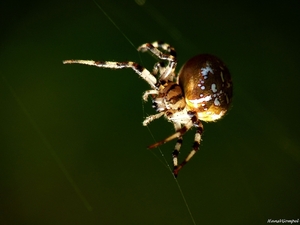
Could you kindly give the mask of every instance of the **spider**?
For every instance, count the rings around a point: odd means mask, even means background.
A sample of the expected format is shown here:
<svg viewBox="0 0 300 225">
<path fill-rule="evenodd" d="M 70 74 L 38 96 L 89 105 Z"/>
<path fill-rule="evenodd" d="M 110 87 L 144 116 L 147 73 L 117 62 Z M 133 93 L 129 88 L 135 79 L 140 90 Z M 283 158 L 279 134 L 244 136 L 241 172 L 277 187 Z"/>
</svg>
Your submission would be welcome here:
<svg viewBox="0 0 300 225">
<path fill-rule="evenodd" d="M 129 61 L 123 62 L 83 60 L 66 60 L 62 62 L 65 64 L 82 64 L 104 68 L 117 69 L 131 68 L 136 73 L 150 85 L 151 89 L 146 91 L 143 96 L 145 102 L 151 95 L 153 107 L 158 113 L 146 117 L 142 124 L 146 126 L 151 122 L 163 116 L 174 125 L 175 133 L 166 138 L 151 145 L 147 148 L 151 149 L 177 138 L 176 144 L 172 153 L 173 161 L 173 174 L 176 179 L 178 173 L 182 168 L 194 155 L 198 151 L 203 131 L 203 127 L 202 122 L 216 121 L 224 116 L 231 104 L 233 88 L 231 78 L 229 71 L 223 62 L 215 56 L 208 54 L 200 54 L 195 56 L 187 61 L 180 70 L 178 74 L 175 73 L 177 62 L 175 49 L 166 43 L 157 41 L 152 43 L 145 43 L 138 48 L 138 51 L 144 52 L 149 51 L 160 60 L 154 66 L 152 73 L 138 63 Z M 178 165 L 178 156 L 183 140 L 183 135 L 192 127 L 196 128 L 192 149 L 185 159 Z"/>
</svg>

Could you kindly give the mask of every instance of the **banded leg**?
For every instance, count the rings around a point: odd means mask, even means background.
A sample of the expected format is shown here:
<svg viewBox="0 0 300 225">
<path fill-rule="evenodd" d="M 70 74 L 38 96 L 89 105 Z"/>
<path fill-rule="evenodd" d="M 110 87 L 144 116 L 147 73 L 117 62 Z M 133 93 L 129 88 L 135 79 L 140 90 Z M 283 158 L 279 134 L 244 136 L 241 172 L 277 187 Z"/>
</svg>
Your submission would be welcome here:
<svg viewBox="0 0 300 225">
<path fill-rule="evenodd" d="M 143 126 L 147 126 L 148 124 L 154 120 L 159 118 L 164 115 L 164 112 L 161 112 L 153 115 L 151 115 L 147 117 L 146 118 L 143 122 Z"/>
<path fill-rule="evenodd" d="M 194 155 L 198 150 L 200 145 L 201 137 L 201 136 L 203 132 L 203 126 L 201 122 L 197 117 L 197 113 L 191 111 L 187 113 L 190 115 L 191 119 L 186 125 L 180 128 L 172 135 L 158 142 L 153 144 L 148 147 L 150 149 L 155 148 L 175 138 L 179 138 L 175 146 L 175 149 L 173 153 L 173 160 L 174 168 L 173 172 L 175 179 L 177 176 L 179 171 Z M 178 163 L 177 157 L 182 143 L 182 136 L 194 125 L 197 129 L 195 134 L 193 147 L 189 154 L 182 163 L 178 166 L 177 167 Z M 176 130 L 178 126 L 179 125 L 174 124 Z"/>
<path fill-rule="evenodd" d="M 145 68 L 134 62 L 119 62 L 103 61 L 83 60 L 65 60 L 64 59 L 63 64 L 81 64 L 99 67 L 102 68 L 119 69 L 130 68 L 132 69 L 142 78 L 154 89 L 157 89 L 156 85 L 157 81 L 157 79 Z"/>
<path fill-rule="evenodd" d="M 166 64 L 162 61 L 155 63 L 154 68 L 153 66 L 152 74 L 156 77 L 161 77 L 164 73 L 165 75 L 165 72 L 167 68 L 165 65 Z M 176 75 L 173 69 L 173 72 L 168 75 L 167 79 L 172 82 L 174 82 L 174 78 Z M 159 74 L 159 76 L 156 75 Z"/>
<path fill-rule="evenodd" d="M 193 122 L 191 121 L 189 122 L 184 126 L 177 131 L 173 134 L 166 138 L 153 144 L 147 147 L 150 149 L 155 148 L 159 146 L 176 138 L 178 138 L 182 136 L 193 126 Z"/>
<path fill-rule="evenodd" d="M 146 43 L 142 45 L 138 48 L 138 51 L 140 51 L 144 52 L 148 50 L 149 51 L 159 58 L 159 59 L 169 61 L 169 64 L 166 66 L 163 74 L 161 74 L 161 78 L 160 79 L 164 80 L 168 80 L 168 78 L 170 75 L 174 76 L 174 71 L 177 64 L 176 54 L 175 49 L 168 44 L 167 43 L 159 42 L 153 42 L 152 44 L 150 43 Z M 159 48 L 160 48 L 168 52 L 170 54 L 165 54 L 158 49 Z"/>
<path fill-rule="evenodd" d="M 182 136 L 179 136 L 175 145 L 174 150 L 172 153 L 173 163 L 173 173 L 174 175 L 174 171 L 177 170 L 178 166 L 178 157 L 181 146 L 182 146 L 183 138 Z M 179 123 L 174 123 L 174 127 L 176 131 L 180 130 L 181 126 Z"/>
<path fill-rule="evenodd" d="M 174 151 L 172 152 L 173 164 L 173 174 L 176 179 L 178 172 L 178 157 L 181 146 L 182 146 L 183 138 L 181 135 L 180 138 L 179 136 L 175 145 Z"/>
<path fill-rule="evenodd" d="M 179 166 L 175 168 L 175 165 L 174 168 L 173 173 L 175 177 L 176 178 L 180 169 L 192 158 L 199 149 L 201 138 L 203 130 L 203 126 L 199 127 L 198 126 L 195 134 L 193 147 L 189 154 L 185 159 Z"/>
<path fill-rule="evenodd" d="M 191 120 L 193 124 L 197 129 L 195 134 L 193 147 L 189 154 L 185 159 L 175 170 L 175 167 L 173 173 L 176 178 L 177 176 L 179 171 L 195 154 L 198 150 L 200 145 L 201 137 L 201 136 L 203 132 L 203 127 L 202 122 L 198 119 L 197 114 L 197 113 L 191 111 L 189 112 L 188 112 L 191 118 Z"/>
<path fill-rule="evenodd" d="M 144 92 L 143 96 L 143 100 L 146 102 L 148 99 L 149 95 L 158 95 L 159 93 L 159 91 L 157 90 L 148 90 Z"/>
<path fill-rule="evenodd" d="M 160 73 L 160 75 L 164 73 L 165 69 L 165 65 L 163 61 L 158 61 L 160 62 L 155 63 L 153 67 L 152 73 L 156 78 L 158 73 L 159 75 Z"/>
<path fill-rule="evenodd" d="M 154 47 L 163 49 L 165 51 L 169 52 L 170 54 L 171 55 L 175 57 L 176 57 L 176 52 L 175 48 L 169 45 L 169 44 L 162 41 L 156 41 L 151 44 L 154 46 Z"/>
</svg>

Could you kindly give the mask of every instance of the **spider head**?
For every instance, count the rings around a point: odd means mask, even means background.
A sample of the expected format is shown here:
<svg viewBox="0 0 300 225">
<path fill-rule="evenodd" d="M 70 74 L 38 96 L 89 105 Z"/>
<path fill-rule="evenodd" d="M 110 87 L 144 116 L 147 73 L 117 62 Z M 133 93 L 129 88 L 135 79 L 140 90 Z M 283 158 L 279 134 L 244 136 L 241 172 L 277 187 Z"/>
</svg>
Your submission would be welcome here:
<svg viewBox="0 0 300 225">
<path fill-rule="evenodd" d="M 155 109 L 159 112 L 165 111 L 165 112 L 169 111 L 169 113 L 173 113 L 184 109 L 186 105 L 182 89 L 177 83 L 173 82 L 167 82 L 163 81 L 159 87 L 159 94 L 153 98 L 153 105 Z"/>
</svg>

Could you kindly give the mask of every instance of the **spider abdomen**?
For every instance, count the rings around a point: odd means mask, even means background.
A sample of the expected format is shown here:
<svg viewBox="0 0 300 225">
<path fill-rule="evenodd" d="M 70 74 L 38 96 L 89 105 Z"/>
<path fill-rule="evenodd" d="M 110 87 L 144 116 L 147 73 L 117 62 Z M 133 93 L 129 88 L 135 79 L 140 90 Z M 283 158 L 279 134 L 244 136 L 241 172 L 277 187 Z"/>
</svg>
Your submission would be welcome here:
<svg viewBox="0 0 300 225">
<path fill-rule="evenodd" d="M 230 74 L 228 69 L 224 63 L 220 59 L 215 56 L 207 54 L 200 54 L 187 61 L 181 69 L 179 73 L 179 84 L 181 87 L 185 96 L 186 107 L 190 110 L 197 112 L 199 119 L 205 121 L 214 121 L 221 118 L 228 110 L 232 99 L 232 83 Z"/>
</svg>

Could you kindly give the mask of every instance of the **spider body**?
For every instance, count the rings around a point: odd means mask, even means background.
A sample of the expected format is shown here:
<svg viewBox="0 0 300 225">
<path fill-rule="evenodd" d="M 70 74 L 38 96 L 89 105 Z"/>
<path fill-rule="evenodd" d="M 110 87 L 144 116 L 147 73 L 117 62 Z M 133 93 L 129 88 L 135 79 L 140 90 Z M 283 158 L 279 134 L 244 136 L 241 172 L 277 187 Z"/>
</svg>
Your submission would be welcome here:
<svg viewBox="0 0 300 225">
<path fill-rule="evenodd" d="M 141 45 L 138 50 L 142 52 L 149 51 L 160 60 L 154 66 L 152 73 L 145 68 L 134 62 L 118 62 L 104 61 L 82 60 L 66 60 L 62 62 L 65 64 L 71 64 L 75 63 L 95 66 L 103 68 L 118 69 L 131 68 L 143 79 L 149 84 L 152 89 L 146 91 L 143 96 L 143 100 L 147 101 L 148 97 L 152 97 L 153 108 L 157 111 L 157 114 L 148 116 L 143 122 L 144 127 L 150 123 L 150 122 L 163 116 L 168 120 L 173 123 L 175 129 L 175 133 L 168 137 L 148 147 L 149 149 L 154 148 L 171 140 L 177 138 L 176 144 L 172 154 L 173 158 L 173 173 L 176 178 L 179 171 L 194 155 L 198 151 L 203 131 L 203 126 L 201 121 L 215 121 L 223 117 L 229 108 L 232 97 L 232 84 L 230 74 L 227 68 L 223 62 L 215 56 L 206 54 L 197 55 L 186 62 L 176 76 L 175 70 L 177 63 L 175 49 L 168 44 L 163 42 L 154 42 Z M 184 134 L 193 126 L 196 128 L 194 143 L 190 152 L 183 162 L 178 165 L 178 155 L 181 147 Z"/>
<path fill-rule="evenodd" d="M 213 55 L 201 54 L 190 59 L 182 68 L 179 73 L 179 84 L 185 94 L 185 101 L 187 105 L 186 107 L 193 111 L 197 112 L 199 119 L 203 121 L 214 121 L 220 119 L 227 111 L 231 101 L 232 95 L 232 84 L 229 71 L 222 61 Z"/>
</svg>

